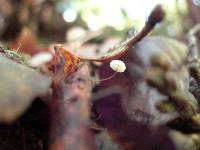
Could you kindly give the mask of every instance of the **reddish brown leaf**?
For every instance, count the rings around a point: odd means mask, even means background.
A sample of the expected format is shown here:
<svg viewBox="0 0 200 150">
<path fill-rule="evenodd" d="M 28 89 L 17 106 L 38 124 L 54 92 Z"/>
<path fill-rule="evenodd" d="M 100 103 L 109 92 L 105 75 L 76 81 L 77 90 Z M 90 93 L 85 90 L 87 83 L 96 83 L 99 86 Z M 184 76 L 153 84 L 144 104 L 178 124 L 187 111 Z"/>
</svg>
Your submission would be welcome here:
<svg viewBox="0 0 200 150">
<path fill-rule="evenodd" d="M 77 70 L 77 67 L 80 61 L 80 58 L 79 58 L 75 56 L 64 48 L 60 46 L 55 46 L 55 56 L 53 64 L 54 65 L 56 70 L 55 69 L 55 74 L 56 72 L 57 76 L 62 76 L 66 79 L 68 77 Z"/>
</svg>

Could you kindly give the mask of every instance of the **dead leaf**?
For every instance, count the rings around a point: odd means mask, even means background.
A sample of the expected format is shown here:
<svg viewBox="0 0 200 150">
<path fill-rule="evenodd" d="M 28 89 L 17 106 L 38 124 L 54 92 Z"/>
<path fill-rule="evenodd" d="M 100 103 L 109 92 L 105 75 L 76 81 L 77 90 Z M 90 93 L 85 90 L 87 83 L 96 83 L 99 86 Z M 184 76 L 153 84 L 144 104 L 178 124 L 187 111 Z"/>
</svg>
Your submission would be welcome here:
<svg viewBox="0 0 200 150">
<path fill-rule="evenodd" d="M 43 75 L 39 73 L 39 72 L 20 64 L 13 61 L 5 57 L 1 54 L 0 55 L 0 68 L 1 72 L 0 77 L 0 121 L 6 122 L 10 122 L 13 121 L 21 115 L 29 106 L 34 98 L 38 96 L 42 96 L 46 94 L 47 94 L 51 84 L 51 78 L 48 76 Z"/>
<path fill-rule="evenodd" d="M 55 55 L 56 53 L 55 57 L 56 61 L 55 63 L 60 65 L 60 67 L 63 71 L 64 75 L 65 78 L 69 76 L 71 74 L 76 71 L 77 67 L 78 63 L 79 65 L 80 59 L 80 58 L 75 56 L 64 48 L 59 46 L 55 46 Z"/>
<path fill-rule="evenodd" d="M 124 108 L 129 115 L 129 117 L 133 119 L 137 119 L 135 115 L 136 110 L 139 110 L 150 115 L 153 119 L 149 123 L 157 124 L 164 123 L 172 118 L 176 117 L 176 114 L 161 114 L 156 110 L 155 105 L 158 101 L 164 100 L 167 98 L 161 94 L 155 89 L 151 87 L 146 83 L 145 76 L 145 70 L 151 67 L 151 61 L 154 56 L 158 56 L 162 53 L 169 57 L 168 62 L 174 67 L 180 64 L 183 59 L 187 56 L 188 52 L 188 48 L 184 44 L 169 38 L 157 36 L 153 37 L 147 37 L 138 43 L 124 55 L 121 59 L 126 63 L 127 69 L 123 74 L 116 75 L 115 77 L 105 82 L 100 83 L 102 89 L 115 86 L 119 86 L 123 94 L 123 103 Z M 187 69 L 183 68 L 183 70 L 181 70 L 176 74 L 181 81 L 184 88 L 188 88 L 188 79 L 189 75 L 188 74 Z M 103 78 L 112 74 L 111 70 L 108 66 L 108 64 L 105 64 L 100 67 L 100 78 Z M 145 120 L 141 121 L 145 123 Z"/>
</svg>

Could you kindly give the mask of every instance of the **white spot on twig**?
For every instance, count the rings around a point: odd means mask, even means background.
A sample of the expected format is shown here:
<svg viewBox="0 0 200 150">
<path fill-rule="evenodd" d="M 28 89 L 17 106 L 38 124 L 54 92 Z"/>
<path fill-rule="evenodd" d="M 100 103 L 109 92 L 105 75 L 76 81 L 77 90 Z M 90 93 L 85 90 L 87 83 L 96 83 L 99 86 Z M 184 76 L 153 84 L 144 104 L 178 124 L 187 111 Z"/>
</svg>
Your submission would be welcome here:
<svg viewBox="0 0 200 150">
<path fill-rule="evenodd" d="M 41 52 L 35 55 L 29 60 L 28 64 L 33 67 L 39 67 L 52 60 L 53 57 L 51 53 L 47 52 Z"/>
</svg>

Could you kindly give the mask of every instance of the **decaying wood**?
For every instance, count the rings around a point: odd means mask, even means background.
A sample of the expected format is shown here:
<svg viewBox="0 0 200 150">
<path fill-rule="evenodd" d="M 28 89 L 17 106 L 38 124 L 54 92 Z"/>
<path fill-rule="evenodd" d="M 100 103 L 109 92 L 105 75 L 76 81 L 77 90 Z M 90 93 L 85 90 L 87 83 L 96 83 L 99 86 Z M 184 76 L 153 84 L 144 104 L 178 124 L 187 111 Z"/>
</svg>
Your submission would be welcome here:
<svg viewBox="0 0 200 150">
<path fill-rule="evenodd" d="M 95 148 L 93 140 L 94 139 L 90 131 L 90 126 L 89 128 L 90 122 L 90 101 L 91 91 L 92 87 L 90 83 L 90 72 L 89 67 L 87 63 L 83 63 L 79 65 L 77 72 L 68 77 L 67 81 L 62 80 L 59 85 L 54 87 L 53 99 L 51 103 L 51 107 L 52 119 L 50 134 L 50 145 L 49 149 L 52 150 L 94 150 Z"/>
</svg>

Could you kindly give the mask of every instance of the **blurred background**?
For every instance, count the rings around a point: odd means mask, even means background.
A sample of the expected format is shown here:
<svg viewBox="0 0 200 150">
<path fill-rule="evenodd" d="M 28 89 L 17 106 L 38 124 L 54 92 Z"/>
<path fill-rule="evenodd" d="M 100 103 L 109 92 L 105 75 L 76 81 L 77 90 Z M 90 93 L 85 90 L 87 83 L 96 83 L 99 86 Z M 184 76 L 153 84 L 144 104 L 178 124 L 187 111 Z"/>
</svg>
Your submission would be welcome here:
<svg viewBox="0 0 200 150">
<path fill-rule="evenodd" d="M 157 4 L 162 4 L 166 12 L 166 16 L 165 20 L 162 24 L 157 26 L 153 34 L 163 35 L 181 39 L 193 25 L 200 22 L 200 13 L 199 9 L 200 5 L 200 0 L 127 0 L 52 0 L 0 0 L 0 40 L 6 42 L 12 41 L 17 38 L 24 29 L 28 30 L 32 34 L 42 43 L 57 42 L 70 42 L 75 40 L 87 31 L 92 31 L 96 32 L 100 30 L 102 31 L 101 38 L 109 37 L 113 36 L 123 38 L 125 34 L 131 29 L 134 34 L 141 29 L 153 7 Z"/>
</svg>

